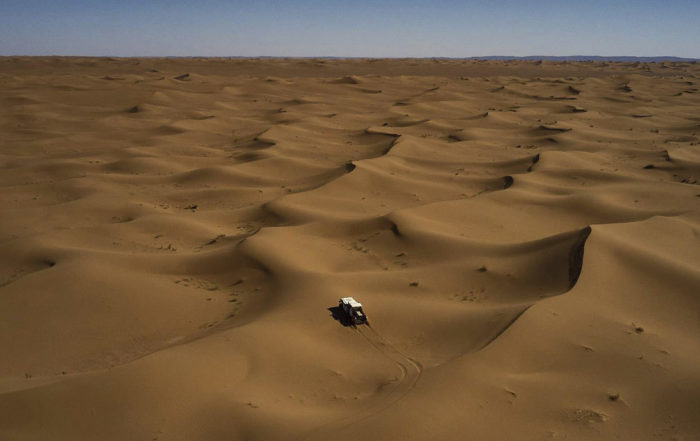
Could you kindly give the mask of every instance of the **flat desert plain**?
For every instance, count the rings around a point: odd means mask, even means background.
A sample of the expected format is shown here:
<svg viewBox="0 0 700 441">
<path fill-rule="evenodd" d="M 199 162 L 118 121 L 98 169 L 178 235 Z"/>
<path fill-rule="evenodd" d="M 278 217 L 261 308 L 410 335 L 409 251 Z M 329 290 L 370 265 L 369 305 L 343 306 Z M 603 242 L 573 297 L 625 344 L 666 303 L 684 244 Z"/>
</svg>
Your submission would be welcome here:
<svg viewBox="0 0 700 441">
<path fill-rule="evenodd" d="M 700 440 L 700 65 L 689 63 L 589 63 L 447 60 L 5 58 L 0 61 L 0 440 L 212 440 L 662 440 Z M 370 325 L 350 326 L 336 306 L 347 295 L 363 303 Z"/>
</svg>

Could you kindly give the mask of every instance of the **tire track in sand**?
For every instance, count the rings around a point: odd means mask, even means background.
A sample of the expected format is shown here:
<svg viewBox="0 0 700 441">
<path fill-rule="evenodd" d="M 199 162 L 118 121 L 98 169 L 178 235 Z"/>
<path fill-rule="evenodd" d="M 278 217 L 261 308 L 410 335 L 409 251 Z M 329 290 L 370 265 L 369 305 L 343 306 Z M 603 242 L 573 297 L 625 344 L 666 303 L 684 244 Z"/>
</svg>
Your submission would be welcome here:
<svg viewBox="0 0 700 441">
<path fill-rule="evenodd" d="M 399 350 L 389 341 L 368 324 L 367 326 L 354 327 L 355 331 L 359 334 L 383 356 L 392 361 L 397 367 L 400 373 L 398 377 L 380 385 L 372 399 L 372 404 L 355 413 L 348 414 L 328 422 L 316 428 L 311 432 L 300 439 L 305 441 L 330 439 L 326 433 L 330 427 L 336 433 L 347 430 L 357 424 L 386 410 L 404 398 L 414 389 L 422 374 L 423 368 L 421 363 Z"/>
</svg>

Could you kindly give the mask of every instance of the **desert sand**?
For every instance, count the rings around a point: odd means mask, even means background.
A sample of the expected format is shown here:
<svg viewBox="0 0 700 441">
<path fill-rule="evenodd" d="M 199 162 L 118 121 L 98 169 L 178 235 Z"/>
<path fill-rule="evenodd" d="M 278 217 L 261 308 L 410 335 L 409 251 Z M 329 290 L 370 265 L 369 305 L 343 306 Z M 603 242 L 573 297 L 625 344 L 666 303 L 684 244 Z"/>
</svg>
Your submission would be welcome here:
<svg viewBox="0 0 700 441">
<path fill-rule="evenodd" d="M 688 63 L 593 63 L 433 60 L 4 58 L 0 58 L 0 440 L 481 440 L 700 440 L 700 65 Z M 346 326 L 334 307 L 343 296 L 352 296 L 363 303 L 371 326 Z"/>
</svg>

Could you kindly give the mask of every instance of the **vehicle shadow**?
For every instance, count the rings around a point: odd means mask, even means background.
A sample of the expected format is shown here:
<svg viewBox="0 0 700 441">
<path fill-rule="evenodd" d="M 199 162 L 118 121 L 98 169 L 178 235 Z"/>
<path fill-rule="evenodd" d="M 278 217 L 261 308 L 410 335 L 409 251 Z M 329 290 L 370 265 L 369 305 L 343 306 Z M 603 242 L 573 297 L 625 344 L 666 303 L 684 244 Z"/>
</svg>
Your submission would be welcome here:
<svg viewBox="0 0 700 441">
<path fill-rule="evenodd" d="M 331 314 L 332 318 L 340 323 L 342 326 L 347 327 L 354 326 L 350 318 L 338 305 L 333 307 L 329 307 L 328 310 Z"/>
</svg>

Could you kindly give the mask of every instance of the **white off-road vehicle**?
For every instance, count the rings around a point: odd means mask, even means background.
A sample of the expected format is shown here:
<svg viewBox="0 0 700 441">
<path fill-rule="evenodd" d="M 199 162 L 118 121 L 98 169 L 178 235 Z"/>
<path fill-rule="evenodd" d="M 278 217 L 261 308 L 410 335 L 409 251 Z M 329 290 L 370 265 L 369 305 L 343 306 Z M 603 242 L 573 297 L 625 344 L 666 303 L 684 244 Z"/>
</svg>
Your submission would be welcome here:
<svg viewBox="0 0 700 441">
<path fill-rule="evenodd" d="M 362 309 L 362 304 L 358 302 L 352 297 L 346 297 L 339 300 L 339 307 L 348 317 L 353 325 L 363 324 L 367 323 L 367 318 Z"/>
</svg>

